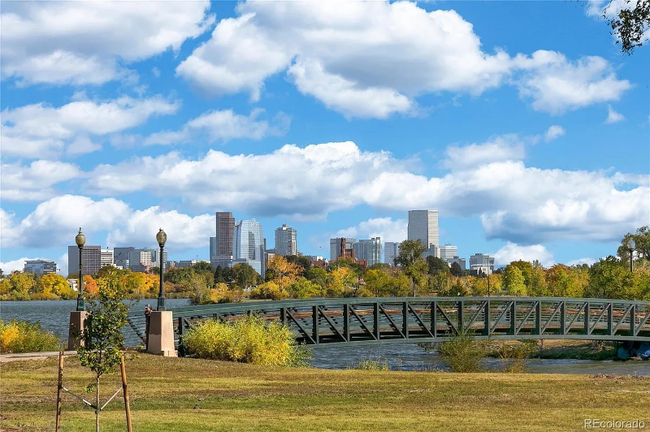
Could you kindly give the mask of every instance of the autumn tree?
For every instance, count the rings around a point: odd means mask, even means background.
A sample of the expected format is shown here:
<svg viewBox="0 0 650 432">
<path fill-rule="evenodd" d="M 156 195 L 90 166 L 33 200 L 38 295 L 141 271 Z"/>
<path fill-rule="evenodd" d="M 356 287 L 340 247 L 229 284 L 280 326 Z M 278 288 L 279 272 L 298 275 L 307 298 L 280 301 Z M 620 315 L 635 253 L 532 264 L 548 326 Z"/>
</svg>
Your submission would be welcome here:
<svg viewBox="0 0 650 432">
<path fill-rule="evenodd" d="M 400 244 L 398 255 L 395 259 L 396 264 L 402 267 L 405 275 L 411 280 L 411 292 L 414 297 L 418 291 L 426 290 L 428 267 L 426 261 L 421 257 L 426 248 L 417 240 L 407 240 Z"/>
<path fill-rule="evenodd" d="M 508 295 L 515 296 L 526 296 L 526 289 L 525 280 L 522 272 L 520 269 L 520 267 L 511 263 L 505 268 L 503 277 L 504 283 L 504 287 Z"/>
<path fill-rule="evenodd" d="M 268 270 L 272 276 L 272 280 L 277 284 L 281 292 L 288 286 L 296 281 L 298 277 L 303 271 L 303 267 L 294 262 L 290 262 L 281 255 L 274 255 L 268 265 Z"/>
</svg>

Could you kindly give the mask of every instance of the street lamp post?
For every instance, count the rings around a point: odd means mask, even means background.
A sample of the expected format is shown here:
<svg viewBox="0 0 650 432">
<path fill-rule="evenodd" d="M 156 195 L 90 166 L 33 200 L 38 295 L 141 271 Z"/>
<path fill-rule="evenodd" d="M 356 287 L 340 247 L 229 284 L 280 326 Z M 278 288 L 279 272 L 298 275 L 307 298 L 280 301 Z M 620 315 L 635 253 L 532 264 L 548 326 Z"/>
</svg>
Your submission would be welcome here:
<svg viewBox="0 0 650 432">
<path fill-rule="evenodd" d="M 82 263 L 82 252 L 86 239 L 80 228 L 79 227 L 79 231 L 75 238 L 75 241 L 78 247 L 79 251 L 79 283 L 77 300 L 76 307 L 76 311 L 81 311 L 85 310 L 85 307 L 83 295 L 83 286 Z"/>
<path fill-rule="evenodd" d="M 629 252 L 630 266 L 630 271 L 632 274 L 633 270 L 633 253 L 635 245 L 633 239 L 629 238 L 627 242 L 627 247 Z"/>
<path fill-rule="evenodd" d="M 159 292 L 157 308 L 158 311 L 164 311 L 165 309 L 164 281 L 164 275 L 163 277 L 164 268 L 163 251 L 167 238 L 166 234 L 161 227 L 155 238 L 158 242 L 160 247 L 159 266 Z"/>
</svg>

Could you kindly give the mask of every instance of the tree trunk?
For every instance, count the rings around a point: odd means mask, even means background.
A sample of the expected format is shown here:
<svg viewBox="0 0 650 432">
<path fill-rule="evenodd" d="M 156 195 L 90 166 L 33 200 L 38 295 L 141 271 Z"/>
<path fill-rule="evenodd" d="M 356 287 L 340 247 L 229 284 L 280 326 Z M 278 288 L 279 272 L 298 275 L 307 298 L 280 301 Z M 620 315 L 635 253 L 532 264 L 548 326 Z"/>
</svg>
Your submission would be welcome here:
<svg viewBox="0 0 650 432">
<path fill-rule="evenodd" d="M 99 401 L 99 375 L 96 379 L 96 428 L 96 432 L 99 432 L 99 414 L 100 410 Z"/>
</svg>

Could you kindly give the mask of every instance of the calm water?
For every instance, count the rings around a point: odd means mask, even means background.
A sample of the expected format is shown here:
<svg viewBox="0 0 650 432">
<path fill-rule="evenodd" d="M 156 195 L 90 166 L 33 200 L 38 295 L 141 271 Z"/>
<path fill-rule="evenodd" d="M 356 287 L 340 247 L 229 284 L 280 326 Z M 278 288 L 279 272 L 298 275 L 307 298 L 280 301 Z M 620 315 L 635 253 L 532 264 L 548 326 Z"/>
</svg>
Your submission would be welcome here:
<svg viewBox="0 0 650 432">
<path fill-rule="evenodd" d="M 311 363 L 314 367 L 330 369 L 344 369 L 353 367 L 363 360 L 376 359 L 387 363 L 392 370 L 447 370 L 446 366 L 435 353 L 427 351 L 415 344 L 396 344 L 349 346 L 318 346 L 313 349 L 314 357 Z M 31 301 L 27 302 L 9 301 L 0 302 L 0 318 L 6 321 L 16 318 L 31 322 L 40 321 L 43 328 L 53 332 L 63 339 L 67 340 L 69 313 L 75 309 L 76 303 L 75 299 L 66 301 Z M 617 361 L 558 360 L 532 360 L 529 364 L 529 370 L 534 373 L 629 374 L 650 375 L 650 362 L 630 361 L 625 362 Z M 129 301 L 130 308 L 143 311 L 146 304 L 156 305 L 156 299 L 147 299 Z M 166 299 L 167 308 L 185 306 L 190 303 L 188 299 Z M 496 359 L 485 359 L 485 366 L 498 368 L 502 363 Z"/>
</svg>

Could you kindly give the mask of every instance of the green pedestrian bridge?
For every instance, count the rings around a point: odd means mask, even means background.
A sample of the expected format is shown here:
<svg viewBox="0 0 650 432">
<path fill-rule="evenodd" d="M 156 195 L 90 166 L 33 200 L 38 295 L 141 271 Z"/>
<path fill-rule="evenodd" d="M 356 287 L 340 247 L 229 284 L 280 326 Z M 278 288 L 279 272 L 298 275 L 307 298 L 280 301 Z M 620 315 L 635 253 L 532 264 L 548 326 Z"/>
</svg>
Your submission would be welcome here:
<svg viewBox="0 0 650 432">
<path fill-rule="evenodd" d="M 650 342 L 650 302 L 624 300 L 535 297 L 404 297 L 400 298 L 317 298 L 302 300 L 265 301 L 191 306 L 172 309 L 177 342 L 194 325 L 206 319 L 216 319 L 227 322 L 248 314 L 255 314 L 269 321 L 279 321 L 288 325 L 293 331 L 298 342 L 312 345 L 440 342 L 457 335 L 466 335 L 481 339 L 569 339 Z M 145 317 L 140 311 L 130 313 L 128 330 L 133 331 L 141 341 L 145 340 Z M 178 353 L 183 354 L 182 343 Z"/>
</svg>

